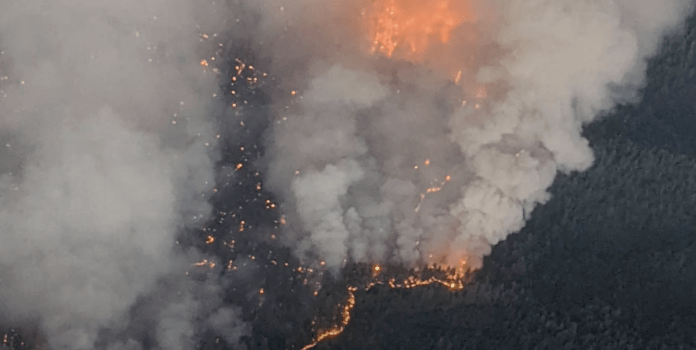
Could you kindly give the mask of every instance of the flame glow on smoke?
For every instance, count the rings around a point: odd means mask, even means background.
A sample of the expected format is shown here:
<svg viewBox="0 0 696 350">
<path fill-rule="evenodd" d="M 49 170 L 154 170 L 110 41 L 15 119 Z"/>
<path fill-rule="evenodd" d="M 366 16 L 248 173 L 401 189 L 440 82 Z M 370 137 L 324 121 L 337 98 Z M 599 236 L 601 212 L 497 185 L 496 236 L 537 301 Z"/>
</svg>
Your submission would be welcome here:
<svg viewBox="0 0 696 350">
<path fill-rule="evenodd" d="M 404 58 L 417 59 L 419 54 L 426 49 L 430 40 L 435 39 L 444 44 L 450 41 L 451 32 L 463 22 L 473 22 L 477 16 L 460 1 L 456 1 L 456 7 L 452 0 L 431 0 L 427 1 L 409 0 L 376 0 L 362 12 L 367 22 L 371 44 L 371 51 L 382 53 L 390 58 L 399 48 L 401 54 Z"/>
<path fill-rule="evenodd" d="M 287 221 L 285 241 L 303 261 L 326 261 L 326 268 L 337 273 L 346 262 L 395 262 L 410 266 L 437 263 L 456 267 L 462 261 L 476 269 L 495 244 L 522 228 L 536 206 L 549 201 L 548 189 L 558 174 L 586 170 L 593 162 L 593 153 L 582 134 L 582 127 L 618 102 L 634 101 L 644 76 L 645 59 L 654 53 L 662 36 L 681 22 L 691 5 L 687 0 L 672 0 L 667 4 L 644 0 L 639 7 L 627 0 L 597 1 L 450 0 L 430 1 L 400 0 L 351 1 L 319 6 L 316 0 L 288 4 L 275 0 L 264 0 L 252 9 L 263 16 L 259 27 L 263 43 L 259 48 L 275 59 L 269 69 L 288 86 L 274 104 L 277 121 L 268 133 L 266 188 L 277 194 Z"/>
</svg>

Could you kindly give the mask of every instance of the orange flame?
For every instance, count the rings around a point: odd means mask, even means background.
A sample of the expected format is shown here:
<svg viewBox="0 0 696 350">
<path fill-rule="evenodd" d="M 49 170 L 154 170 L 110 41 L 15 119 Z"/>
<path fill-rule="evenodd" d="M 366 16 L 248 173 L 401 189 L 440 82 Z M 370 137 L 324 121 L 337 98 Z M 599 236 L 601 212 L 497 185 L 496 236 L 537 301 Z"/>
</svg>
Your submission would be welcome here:
<svg viewBox="0 0 696 350">
<path fill-rule="evenodd" d="M 444 271 L 446 276 L 438 277 L 433 276 L 427 279 L 412 275 L 400 282 L 394 278 L 390 278 L 385 282 L 376 278 L 378 273 L 384 269 L 379 265 L 373 265 L 371 269 L 373 273 L 373 281 L 362 287 L 362 291 L 368 291 L 376 286 L 387 285 L 392 289 L 408 289 L 435 284 L 441 285 L 453 292 L 459 291 L 465 289 L 465 275 L 468 267 L 466 260 L 459 260 L 460 266 L 454 270 Z M 300 350 L 308 350 L 313 348 L 323 341 L 334 338 L 342 333 L 351 321 L 351 313 L 356 304 L 356 294 L 358 287 L 352 286 L 348 286 L 348 299 L 341 308 L 340 318 L 340 322 L 328 329 L 318 332 L 317 336 L 307 345 Z M 314 296 L 318 295 L 315 291 Z"/>
<path fill-rule="evenodd" d="M 452 31 L 461 24 L 467 21 L 473 21 L 475 16 L 472 11 L 461 4 L 465 0 L 375 0 L 371 6 L 362 12 L 367 22 L 372 43 L 371 48 L 372 52 L 379 52 L 389 57 L 402 47 L 406 57 L 418 59 L 418 54 L 427 49 L 430 38 L 435 38 L 442 43 L 448 43 Z M 450 5 L 455 2 L 456 8 Z"/>
</svg>

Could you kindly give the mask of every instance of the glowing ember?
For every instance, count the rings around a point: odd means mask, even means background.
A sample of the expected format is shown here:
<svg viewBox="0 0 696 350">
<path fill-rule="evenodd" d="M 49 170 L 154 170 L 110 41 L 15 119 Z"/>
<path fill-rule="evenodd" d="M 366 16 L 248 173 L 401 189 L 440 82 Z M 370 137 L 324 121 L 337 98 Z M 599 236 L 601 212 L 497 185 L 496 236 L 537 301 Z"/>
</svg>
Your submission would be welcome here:
<svg viewBox="0 0 696 350">
<path fill-rule="evenodd" d="M 381 267 L 378 265 L 374 265 L 372 269 L 372 276 L 375 277 L 379 276 L 379 275 L 381 271 Z"/>
<path fill-rule="evenodd" d="M 213 268 L 217 265 L 213 262 L 206 259 L 205 259 L 201 261 L 193 264 L 195 266 L 206 266 L 212 269 Z"/>
<path fill-rule="evenodd" d="M 461 82 L 462 74 L 462 70 L 460 70 L 456 73 L 454 81 L 456 83 L 454 84 L 459 84 L 460 80 Z"/>
<path fill-rule="evenodd" d="M 451 32 L 458 26 L 467 21 L 473 21 L 474 16 L 472 11 L 461 5 L 462 1 L 457 2 L 457 8 L 453 8 L 451 0 L 375 0 L 369 8 L 364 10 L 363 15 L 368 23 L 372 52 L 379 52 L 387 56 L 391 57 L 397 49 L 403 48 L 406 55 L 417 59 L 416 54 L 426 49 L 431 38 L 436 38 L 442 43 L 449 43 Z"/>
<path fill-rule="evenodd" d="M 476 98 L 482 99 L 487 97 L 487 92 L 486 88 L 482 87 L 479 87 L 477 90 L 476 94 Z"/>
<path fill-rule="evenodd" d="M 436 193 L 436 192 L 440 192 L 445 184 L 451 180 L 451 176 L 447 174 L 444 181 L 440 182 L 438 185 L 427 188 L 425 192 L 420 194 L 420 200 L 418 204 L 415 209 L 414 209 L 416 213 L 418 213 L 423 202 L 427 194 Z M 430 164 L 430 160 L 426 160 L 426 165 Z"/>
</svg>

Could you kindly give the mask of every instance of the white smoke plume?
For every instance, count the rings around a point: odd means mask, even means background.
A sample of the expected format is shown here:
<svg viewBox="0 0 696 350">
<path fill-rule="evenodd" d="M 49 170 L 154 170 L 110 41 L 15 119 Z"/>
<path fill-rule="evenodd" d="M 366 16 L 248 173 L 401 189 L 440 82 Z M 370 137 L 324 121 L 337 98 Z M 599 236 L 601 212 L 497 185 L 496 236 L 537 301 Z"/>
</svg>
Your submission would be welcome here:
<svg viewBox="0 0 696 350">
<path fill-rule="evenodd" d="M 523 227 L 534 207 L 549 200 L 547 190 L 558 172 L 584 171 L 593 163 L 593 153 L 580 131 L 583 126 L 617 103 L 634 101 L 643 82 L 647 58 L 656 53 L 662 38 L 677 28 L 694 7 L 689 0 L 594 1 L 480 0 L 421 1 L 393 0 L 330 2 L 310 0 L 289 2 L 266 0 L 246 4 L 257 25 L 252 24 L 256 48 L 273 59 L 272 72 L 281 82 L 275 105 L 276 121 L 268 136 L 269 168 L 267 185 L 282 197 L 287 218 L 286 242 L 302 257 L 323 261 L 335 271 L 346 261 L 467 264 L 476 268 L 494 244 Z M 380 26 L 397 31 L 390 22 L 394 17 L 380 16 L 380 9 L 427 14 L 412 17 L 425 22 L 429 10 L 447 8 L 468 15 L 460 21 L 443 19 L 440 27 L 456 23 L 448 34 L 435 27 L 422 27 L 429 44 L 412 39 L 412 49 L 396 46 L 391 53 L 374 33 Z"/>
<path fill-rule="evenodd" d="M 200 33 L 217 31 L 224 23 L 226 8 L 210 2 L 151 0 L 140 1 L 70 0 L 5 1 L 0 8 L 0 266 L 0 306 L 3 322 L 23 322 L 37 324 L 51 349 L 140 348 L 138 340 L 122 336 L 132 321 L 128 314 L 137 301 L 150 293 L 162 304 L 153 310 L 157 347 L 169 349 L 190 348 L 193 321 L 199 313 L 218 312 L 209 325 L 220 330 L 223 323 L 230 323 L 226 335 L 232 343 L 244 329 L 234 309 L 218 309 L 217 305 L 197 305 L 183 272 L 191 260 L 176 250 L 176 235 L 185 227 L 197 227 L 208 217 L 210 207 L 206 200 L 212 188 L 215 154 L 214 131 L 206 116 L 206 105 L 218 88 L 215 75 L 205 74 L 200 66 Z M 179 281 L 163 295 L 158 280 Z M 113 341 L 99 341 L 100 334 L 112 334 Z M 205 296 L 211 300 L 220 300 L 219 293 Z"/>
</svg>

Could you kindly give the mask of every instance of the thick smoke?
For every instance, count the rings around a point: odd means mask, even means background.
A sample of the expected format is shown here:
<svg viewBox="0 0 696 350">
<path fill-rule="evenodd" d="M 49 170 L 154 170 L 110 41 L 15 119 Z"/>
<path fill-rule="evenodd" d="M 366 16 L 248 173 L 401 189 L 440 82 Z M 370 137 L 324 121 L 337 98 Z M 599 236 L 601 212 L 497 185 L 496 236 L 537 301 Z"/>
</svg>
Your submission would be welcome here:
<svg viewBox="0 0 696 350">
<path fill-rule="evenodd" d="M 331 2 L 309 0 L 289 2 L 266 0 L 247 5 L 258 25 L 250 24 L 257 48 L 273 59 L 272 72 L 281 82 L 275 105 L 277 120 L 268 136 L 269 156 L 268 186 L 282 197 L 288 222 L 286 241 L 301 257 L 323 261 L 335 271 L 346 261 L 392 261 L 409 264 L 436 263 L 479 265 L 491 246 L 522 227 L 536 205 L 548 201 L 547 190 L 558 172 L 583 171 L 593 163 L 593 152 L 581 134 L 581 127 L 618 103 L 635 101 L 644 77 L 646 59 L 657 51 L 662 37 L 677 27 L 693 7 L 688 0 L 539 1 L 519 0 L 477 1 L 473 0 L 427 1 L 394 0 Z M 446 8 L 461 9 L 470 16 L 456 24 L 446 39 L 429 26 L 430 44 L 415 54 L 397 46 L 390 58 L 368 35 L 392 19 L 374 20 L 383 11 L 401 7 L 421 11 Z"/>
<path fill-rule="evenodd" d="M 210 209 L 206 199 L 213 187 L 214 133 L 206 116 L 206 104 L 217 90 L 216 77 L 201 70 L 199 34 L 222 26 L 225 8 L 202 2 L 153 0 L 140 1 L 38 0 L 4 2 L 0 11 L 0 144 L 0 223 L 0 293 L 4 321 L 38 324 L 51 349 L 140 348 L 139 338 L 128 332 L 133 326 L 130 314 L 138 299 L 147 297 L 152 334 L 147 335 L 155 346 L 168 349 L 192 348 L 192 335 L 201 315 L 213 315 L 206 326 L 224 331 L 225 339 L 235 343 L 243 328 L 234 309 L 219 309 L 220 292 L 205 292 L 206 303 L 191 294 L 196 286 L 183 275 L 196 253 L 185 256 L 176 249 L 176 234 L 186 227 L 195 228 L 207 219 Z"/>
</svg>

